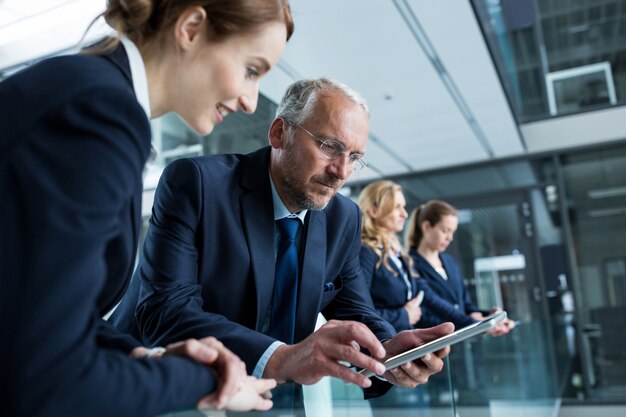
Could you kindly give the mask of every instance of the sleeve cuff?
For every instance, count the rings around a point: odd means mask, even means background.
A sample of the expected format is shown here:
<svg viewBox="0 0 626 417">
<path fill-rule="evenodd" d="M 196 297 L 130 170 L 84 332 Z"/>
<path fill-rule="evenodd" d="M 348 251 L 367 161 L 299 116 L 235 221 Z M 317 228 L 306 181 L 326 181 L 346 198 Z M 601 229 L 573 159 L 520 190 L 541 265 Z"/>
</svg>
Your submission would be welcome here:
<svg viewBox="0 0 626 417">
<path fill-rule="evenodd" d="M 264 370 L 270 358 L 277 348 L 285 344 L 285 342 L 275 341 L 268 347 L 259 360 L 256 365 L 252 374 L 255 377 L 259 379 L 263 377 Z"/>
</svg>

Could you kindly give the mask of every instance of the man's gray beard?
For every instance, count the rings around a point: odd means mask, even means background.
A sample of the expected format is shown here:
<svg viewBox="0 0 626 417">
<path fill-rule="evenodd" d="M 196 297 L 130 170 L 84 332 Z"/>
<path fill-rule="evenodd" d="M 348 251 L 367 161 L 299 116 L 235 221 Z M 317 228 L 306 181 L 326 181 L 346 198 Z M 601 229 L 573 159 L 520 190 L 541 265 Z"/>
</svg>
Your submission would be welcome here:
<svg viewBox="0 0 626 417">
<path fill-rule="evenodd" d="M 302 210 L 306 209 L 307 210 L 320 211 L 326 208 L 330 200 L 321 205 L 317 205 L 312 199 L 305 197 L 307 196 L 302 196 L 297 202 L 298 206 L 302 207 L 301 211 Z"/>
<path fill-rule="evenodd" d="M 294 144 L 295 144 L 292 137 L 284 149 L 286 153 L 286 160 L 284 161 L 283 176 L 284 191 L 286 195 L 287 200 L 297 208 L 297 211 L 308 210 L 313 210 L 317 211 L 322 210 L 327 206 L 328 202 L 327 202 L 322 205 L 317 204 L 303 192 L 301 190 L 301 184 L 292 176 L 293 168 L 299 163 L 294 156 Z"/>
<path fill-rule="evenodd" d="M 285 176 L 284 181 L 285 186 L 284 188 L 287 195 L 286 198 L 293 202 L 298 211 L 307 210 L 321 211 L 321 210 L 325 209 L 328 204 L 334 197 L 334 195 L 327 201 L 322 204 L 316 204 L 314 200 L 310 198 L 305 194 L 298 190 L 298 184 L 291 180 L 290 176 Z"/>
</svg>

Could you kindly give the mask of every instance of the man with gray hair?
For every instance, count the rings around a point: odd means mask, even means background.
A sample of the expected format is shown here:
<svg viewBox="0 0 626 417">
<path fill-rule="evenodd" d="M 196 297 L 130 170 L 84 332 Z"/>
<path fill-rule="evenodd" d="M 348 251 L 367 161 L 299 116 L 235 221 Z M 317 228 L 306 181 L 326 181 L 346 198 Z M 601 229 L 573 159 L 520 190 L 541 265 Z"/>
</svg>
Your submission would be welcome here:
<svg viewBox="0 0 626 417">
<path fill-rule="evenodd" d="M 279 105 L 268 134 L 270 146 L 248 155 L 216 155 L 177 160 L 166 168 L 158 186 L 143 255 L 130 291 L 113 318 L 114 323 L 127 332 L 137 325 L 139 336 L 148 346 L 163 345 L 176 340 L 214 336 L 241 357 L 251 375 L 310 385 L 325 376 L 333 376 L 368 389 L 366 395 L 377 396 L 387 391 L 389 385 L 380 379 L 371 380 L 339 362 L 367 369 L 397 385 L 414 386 L 441 370 L 447 349 L 386 373 L 381 361 L 387 357 L 453 331 L 449 323 L 430 329 L 406 331 L 398 334 L 374 310 L 367 285 L 360 275 L 360 212 L 357 205 L 337 193 L 353 171 L 363 168 L 369 125 L 369 112 L 364 100 L 347 86 L 327 78 L 297 81 L 289 87 Z M 316 318 L 320 312 L 330 321 L 314 333 Z"/>
</svg>

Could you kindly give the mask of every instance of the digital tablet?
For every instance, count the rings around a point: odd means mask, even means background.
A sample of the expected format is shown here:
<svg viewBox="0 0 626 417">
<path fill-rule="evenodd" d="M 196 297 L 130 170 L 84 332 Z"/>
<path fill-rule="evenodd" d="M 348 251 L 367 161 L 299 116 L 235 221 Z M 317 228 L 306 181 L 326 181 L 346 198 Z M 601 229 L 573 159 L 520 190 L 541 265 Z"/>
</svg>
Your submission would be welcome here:
<svg viewBox="0 0 626 417">
<path fill-rule="evenodd" d="M 422 357 L 429 353 L 435 352 L 443 348 L 465 340 L 474 336 L 481 334 L 494 327 L 508 316 L 505 311 L 500 311 L 486 317 L 482 320 L 462 328 L 444 336 L 389 358 L 384 363 L 387 370 L 395 368 L 405 363 Z M 375 375 L 365 368 L 358 372 L 368 377 Z"/>
</svg>

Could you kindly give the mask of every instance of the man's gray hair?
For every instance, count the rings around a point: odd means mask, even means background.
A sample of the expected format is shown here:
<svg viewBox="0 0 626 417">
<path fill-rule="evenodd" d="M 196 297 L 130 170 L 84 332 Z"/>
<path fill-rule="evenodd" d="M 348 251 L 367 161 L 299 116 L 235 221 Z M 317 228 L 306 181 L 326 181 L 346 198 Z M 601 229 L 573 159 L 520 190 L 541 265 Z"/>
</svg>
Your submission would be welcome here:
<svg viewBox="0 0 626 417">
<path fill-rule="evenodd" d="M 276 118 L 281 117 L 288 123 L 294 125 L 302 124 L 311 114 L 319 97 L 334 92 L 338 91 L 351 101 L 361 106 L 369 119 L 370 114 L 369 109 L 364 98 L 360 94 L 344 84 L 326 77 L 316 79 L 308 79 L 296 81 L 288 87 L 276 110 Z"/>
</svg>

